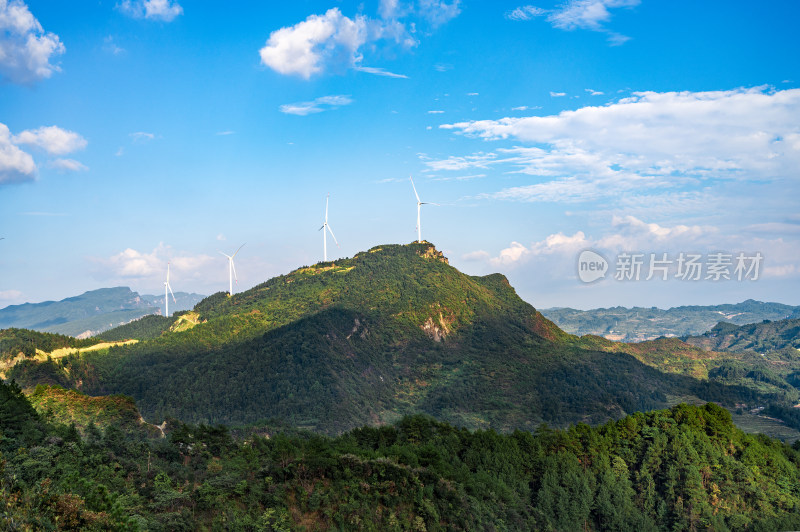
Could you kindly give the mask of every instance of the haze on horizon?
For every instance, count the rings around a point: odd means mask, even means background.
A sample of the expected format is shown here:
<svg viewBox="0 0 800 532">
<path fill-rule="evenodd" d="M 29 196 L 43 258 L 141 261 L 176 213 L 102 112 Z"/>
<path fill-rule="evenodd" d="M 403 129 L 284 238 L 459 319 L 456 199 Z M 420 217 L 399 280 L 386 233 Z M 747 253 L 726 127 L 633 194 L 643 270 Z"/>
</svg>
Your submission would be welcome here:
<svg viewBox="0 0 800 532">
<path fill-rule="evenodd" d="M 95 4 L 0 0 L 0 238 L 0 306 L 64 298 L 102 287 L 127 286 L 143 294 L 160 294 L 169 261 L 173 290 L 209 294 L 228 289 L 228 261 L 222 256 L 247 243 L 236 259 L 239 292 L 276 275 L 322 260 L 321 234 L 326 196 L 330 192 L 329 220 L 341 247 L 328 246 L 329 259 L 347 257 L 381 244 L 416 240 L 416 200 L 408 178 L 412 174 L 422 200 L 442 204 L 422 211 L 422 233 L 461 270 L 469 274 L 504 273 L 523 299 L 538 307 L 674 306 L 731 303 L 749 299 L 796 304 L 800 286 L 800 216 L 796 209 L 800 178 L 800 37 L 795 28 L 800 6 L 789 2 L 654 2 L 650 0 L 575 0 L 530 4 L 439 0 L 350 2 L 274 5 L 187 3 L 180 0 L 133 0 Z M 680 255 L 730 256 L 730 279 L 676 279 Z M 577 256 L 588 248 L 609 259 L 611 270 L 605 279 L 586 284 L 577 279 Z M 640 280 L 614 280 L 617 257 L 625 253 L 645 258 Z M 738 254 L 764 257 L 756 279 L 737 280 L 733 270 Z M 657 271 L 645 282 L 650 256 L 670 262 L 667 281 Z"/>
</svg>

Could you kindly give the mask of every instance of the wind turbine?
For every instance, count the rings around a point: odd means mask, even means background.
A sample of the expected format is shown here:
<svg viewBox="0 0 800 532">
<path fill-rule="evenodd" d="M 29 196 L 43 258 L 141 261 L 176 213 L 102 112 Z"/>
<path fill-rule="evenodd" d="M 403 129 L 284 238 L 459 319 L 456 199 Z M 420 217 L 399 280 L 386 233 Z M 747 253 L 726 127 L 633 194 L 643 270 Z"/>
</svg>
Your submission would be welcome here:
<svg viewBox="0 0 800 532">
<path fill-rule="evenodd" d="M 328 223 L 328 203 L 330 194 L 328 193 L 326 200 L 325 216 L 323 225 L 318 229 L 323 231 L 323 243 L 324 257 L 324 261 L 327 261 L 327 242 L 326 233 L 325 229 L 330 232 L 338 248 L 339 247 L 338 243 L 332 230 Z"/>
<path fill-rule="evenodd" d="M 243 244 L 232 255 L 228 255 L 220 251 L 220 253 L 228 258 L 229 264 L 229 295 L 232 296 L 232 287 L 235 278 L 238 285 L 238 278 L 236 278 L 236 274 L 233 260 L 236 255 L 239 251 L 245 244 Z"/>
<path fill-rule="evenodd" d="M 169 278 L 170 264 L 168 261 L 168 268 L 166 280 L 164 283 L 165 287 L 165 316 L 169 318 L 168 301 L 168 295 L 167 291 L 172 294 L 173 300 L 176 304 L 176 299 L 169 283 Z"/>
<path fill-rule="evenodd" d="M 421 205 L 425 204 L 429 204 L 439 206 L 439 203 L 425 202 L 421 202 L 420 198 L 416 190 L 412 177 L 410 176 L 411 183 L 414 190 L 415 195 L 417 199 L 417 221 L 418 239 L 418 243 L 422 243 L 421 232 L 421 222 L 420 217 L 421 209 Z"/>
</svg>

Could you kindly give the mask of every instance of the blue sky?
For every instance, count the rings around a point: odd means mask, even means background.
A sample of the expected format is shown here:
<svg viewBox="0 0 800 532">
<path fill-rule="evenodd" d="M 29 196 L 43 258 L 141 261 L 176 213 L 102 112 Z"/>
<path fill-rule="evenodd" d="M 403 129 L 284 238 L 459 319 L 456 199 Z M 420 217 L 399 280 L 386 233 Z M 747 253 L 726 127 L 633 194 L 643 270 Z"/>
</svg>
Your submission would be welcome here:
<svg viewBox="0 0 800 532">
<path fill-rule="evenodd" d="M 416 237 L 416 202 L 408 178 L 412 174 L 422 199 L 442 206 L 422 206 L 422 232 L 460 269 L 470 274 L 505 273 L 522 297 L 537 307 L 660 306 L 733 302 L 749 298 L 800 304 L 800 212 L 797 207 L 800 160 L 800 38 L 795 27 L 800 8 L 796 2 L 585 0 L 534 3 L 439 0 L 348 2 L 195 2 L 168 0 L 69 2 L 0 0 L 0 238 L 0 306 L 68 297 L 95 288 L 124 285 L 144 293 L 160 293 L 169 260 L 173 290 L 209 293 L 227 289 L 227 261 L 222 255 L 247 242 L 236 258 L 239 291 L 322 258 L 321 232 L 326 194 L 331 193 L 329 222 L 342 247 L 328 243 L 329 258 L 346 257 L 380 244 L 412 242 Z M 699 255 L 706 268 L 713 253 L 730 257 L 730 279 L 681 279 L 677 270 L 680 253 Z M 577 257 L 584 248 L 596 250 L 610 262 L 606 278 L 587 284 L 577 278 Z M 614 278 L 621 254 L 641 254 L 644 264 L 640 280 Z M 736 257 L 760 255 L 756 278 L 735 278 Z M 668 278 L 645 279 L 651 254 L 670 262 Z"/>
</svg>

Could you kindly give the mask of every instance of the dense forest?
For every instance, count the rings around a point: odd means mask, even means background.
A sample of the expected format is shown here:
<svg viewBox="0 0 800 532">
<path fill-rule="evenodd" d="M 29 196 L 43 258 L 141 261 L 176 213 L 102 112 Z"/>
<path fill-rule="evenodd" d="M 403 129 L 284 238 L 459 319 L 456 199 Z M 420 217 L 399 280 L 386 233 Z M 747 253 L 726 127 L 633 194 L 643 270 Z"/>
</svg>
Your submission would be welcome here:
<svg viewBox="0 0 800 532">
<path fill-rule="evenodd" d="M 776 530 L 800 528 L 800 451 L 767 437 L 747 435 L 735 428 L 727 411 L 711 403 L 701 407 L 679 405 L 669 410 L 639 413 L 594 428 L 581 424 L 562 431 L 540 426 L 533 432 L 470 431 L 420 416 L 404 417 L 392 426 L 358 428 L 334 438 L 288 429 L 252 425 L 234 430 L 225 427 L 174 423 L 166 438 L 149 439 L 107 420 L 78 427 L 54 422 L 52 412 L 38 413 L 14 383 L 0 385 L 0 527 L 9 530 L 70 529 L 95 530 L 477 530 Z"/>
</svg>

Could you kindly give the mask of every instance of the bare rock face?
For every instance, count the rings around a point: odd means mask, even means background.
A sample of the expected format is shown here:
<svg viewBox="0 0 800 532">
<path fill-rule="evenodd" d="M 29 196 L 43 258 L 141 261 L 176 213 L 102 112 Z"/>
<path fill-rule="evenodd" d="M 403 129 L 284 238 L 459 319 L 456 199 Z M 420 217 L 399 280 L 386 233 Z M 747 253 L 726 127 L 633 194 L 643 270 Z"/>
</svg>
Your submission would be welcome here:
<svg viewBox="0 0 800 532">
<path fill-rule="evenodd" d="M 430 245 L 424 252 L 420 252 L 420 255 L 424 258 L 428 259 L 437 260 L 446 264 L 449 264 L 449 260 L 444 256 L 442 252 L 437 250 L 433 245 Z"/>
<path fill-rule="evenodd" d="M 423 331 L 436 342 L 441 342 L 449 335 L 451 331 L 446 322 L 441 312 L 438 317 L 438 323 L 434 322 L 433 318 L 430 316 L 422 326 Z"/>
</svg>

